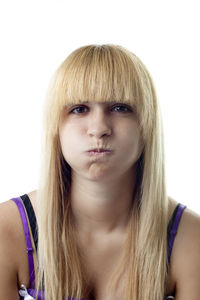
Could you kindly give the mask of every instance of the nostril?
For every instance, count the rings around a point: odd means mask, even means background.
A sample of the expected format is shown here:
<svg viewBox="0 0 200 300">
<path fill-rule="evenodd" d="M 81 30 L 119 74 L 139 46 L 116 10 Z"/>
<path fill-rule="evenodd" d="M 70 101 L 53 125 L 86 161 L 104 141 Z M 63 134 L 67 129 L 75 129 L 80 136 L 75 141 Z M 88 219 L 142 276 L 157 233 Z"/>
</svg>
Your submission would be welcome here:
<svg viewBox="0 0 200 300">
<path fill-rule="evenodd" d="M 88 135 L 97 137 L 98 138 L 107 137 L 105 136 L 110 136 L 112 132 L 113 131 L 109 128 L 91 128 L 89 129 L 88 130 Z"/>
</svg>

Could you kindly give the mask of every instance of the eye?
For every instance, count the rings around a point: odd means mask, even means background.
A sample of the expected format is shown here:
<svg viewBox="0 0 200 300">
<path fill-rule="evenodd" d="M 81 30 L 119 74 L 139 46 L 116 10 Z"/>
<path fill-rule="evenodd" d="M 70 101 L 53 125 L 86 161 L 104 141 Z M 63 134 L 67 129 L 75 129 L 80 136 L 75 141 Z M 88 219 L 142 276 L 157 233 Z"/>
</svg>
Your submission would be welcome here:
<svg viewBox="0 0 200 300">
<path fill-rule="evenodd" d="M 80 114 L 84 113 L 88 111 L 88 108 L 85 106 L 78 106 L 76 107 L 71 110 L 70 109 L 70 113 L 75 114 Z"/>
<path fill-rule="evenodd" d="M 132 112 L 131 106 L 130 108 L 128 105 L 120 104 L 116 104 L 118 105 L 114 105 L 112 108 L 112 110 L 114 110 L 116 112 L 124 113 L 128 112 Z"/>
</svg>

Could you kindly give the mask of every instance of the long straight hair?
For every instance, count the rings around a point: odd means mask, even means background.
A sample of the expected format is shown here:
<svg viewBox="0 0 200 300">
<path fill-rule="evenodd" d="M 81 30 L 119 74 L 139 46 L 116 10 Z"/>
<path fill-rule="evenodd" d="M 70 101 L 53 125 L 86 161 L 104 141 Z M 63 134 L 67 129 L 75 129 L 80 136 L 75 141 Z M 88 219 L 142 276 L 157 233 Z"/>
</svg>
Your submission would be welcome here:
<svg viewBox="0 0 200 300">
<path fill-rule="evenodd" d="M 127 238 L 121 259 L 115 271 L 111 277 L 109 288 L 114 290 L 125 272 L 127 275 L 124 288 L 124 300 L 162 300 L 164 295 L 167 271 L 167 235 L 168 201 L 166 193 L 163 139 L 163 132 L 161 114 L 154 86 L 150 75 L 145 66 L 137 56 L 123 47 L 115 45 L 90 45 L 79 48 L 70 54 L 57 70 L 53 77 L 48 90 L 44 110 L 44 127 L 42 141 L 42 149 L 41 168 L 38 193 L 39 267 L 37 289 L 45 288 L 45 298 L 49 300 L 62 299 L 63 296 L 79 299 L 88 296 L 90 289 L 84 270 L 84 259 L 81 255 L 81 251 L 78 247 L 73 222 L 70 199 L 71 175 L 71 169 L 62 154 L 59 136 L 59 127 L 65 107 L 70 103 L 76 104 L 85 101 L 107 102 L 115 100 L 121 102 L 128 103 L 134 107 L 138 116 L 142 138 L 145 146 L 137 163 L 137 171 L 136 188 L 133 196 L 134 200 L 130 213 Z"/>
</svg>

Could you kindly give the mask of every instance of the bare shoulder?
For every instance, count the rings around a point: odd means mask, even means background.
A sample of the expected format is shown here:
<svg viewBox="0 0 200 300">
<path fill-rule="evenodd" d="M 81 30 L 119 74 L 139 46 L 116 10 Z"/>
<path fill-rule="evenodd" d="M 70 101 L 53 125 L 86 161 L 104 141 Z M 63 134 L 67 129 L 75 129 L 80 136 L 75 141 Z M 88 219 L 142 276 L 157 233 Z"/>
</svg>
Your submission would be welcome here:
<svg viewBox="0 0 200 300">
<path fill-rule="evenodd" d="M 7 201 L 0 204 L 0 299 L 18 299 L 17 285 L 18 277 L 18 262 L 17 258 L 18 252 L 18 237 L 19 237 L 17 229 L 18 225 L 17 211 L 15 205 L 14 201 Z"/>
<path fill-rule="evenodd" d="M 29 274 L 28 261 L 26 251 L 26 244 L 25 240 L 23 227 L 22 223 L 18 209 L 16 205 L 11 199 L 0 204 L 0 299 L 5 299 L 10 300 L 15 299 L 19 299 L 18 293 L 19 285 L 22 283 L 28 286 L 29 282 Z M 34 209 L 36 209 L 36 196 L 37 192 L 33 191 L 28 194 Z"/>
<path fill-rule="evenodd" d="M 8 243 L 12 241 L 15 242 L 18 237 L 18 233 L 17 226 L 15 226 L 19 224 L 18 211 L 16 205 L 13 201 L 9 200 L 0 204 L 0 238 L 4 240 L 4 242 L 6 242 Z"/>
<path fill-rule="evenodd" d="M 175 257 L 176 254 L 178 259 L 179 256 L 181 260 L 183 257 L 188 258 L 190 257 L 190 254 L 186 252 L 193 249 L 195 245 L 195 249 L 192 252 L 196 250 L 196 247 L 200 247 L 200 215 L 199 215 L 193 211 L 188 208 L 186 208 L 183 213 L 178 229 L 177 235 L 175 240 L 173 252 Z M 199 254 L 200 256 L 200 251 Z"/>
<path fill-rule="evenodd" d="M 180 300 L 189 299 L 193 300 L 199 299 L 200 291 L 200 284 L 199 286 L 200 278 L 200 215 L 191 210 L 187 208 L 184 211 L 179 225 L 177 234 L 174 243 L 171 260 L 171 268 L 174 279 L 176 283 L 176 300 L 182 299 Z"/>
</svg>

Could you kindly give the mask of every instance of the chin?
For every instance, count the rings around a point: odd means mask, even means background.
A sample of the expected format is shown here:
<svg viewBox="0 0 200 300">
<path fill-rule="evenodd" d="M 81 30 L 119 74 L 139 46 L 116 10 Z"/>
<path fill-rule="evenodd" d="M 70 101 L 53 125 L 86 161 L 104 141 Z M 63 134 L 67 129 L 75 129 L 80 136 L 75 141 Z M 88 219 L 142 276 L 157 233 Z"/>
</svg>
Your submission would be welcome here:
<svg viewBox="0 0 200 300">
<path fill-rule="evenodd" d="M 91 166 L 88 172 L 87 176 L 89 180 L 93 181 L 104 182 L 108 182 L 109 180 L 113 180 L 115 176 L 116 178 L 117 173 L 115 169 L 114 171 L 114 168 L 109 167 L 105 165 L 103 166 L 98 167 L 96 166 Z"/>
</svg>

